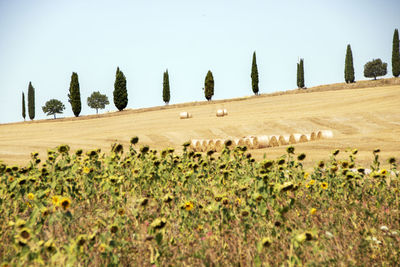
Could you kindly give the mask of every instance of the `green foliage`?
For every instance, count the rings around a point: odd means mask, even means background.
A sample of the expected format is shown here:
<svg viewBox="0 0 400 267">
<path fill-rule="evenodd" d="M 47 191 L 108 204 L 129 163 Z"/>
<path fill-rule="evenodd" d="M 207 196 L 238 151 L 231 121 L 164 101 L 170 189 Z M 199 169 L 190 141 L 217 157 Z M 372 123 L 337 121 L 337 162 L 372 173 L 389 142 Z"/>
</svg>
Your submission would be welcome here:
<svg viewBox="0 0 400 267">
<path fill-rule="evenodd" d="M 96 114 L 98 114 L 98 109 L 104 109 L 107 104 L 108 106 L 109 102 L 108 97 L 105 95 L 97 91 L 98 92 L 93 92 L 90 97 L 87 98 L 87 103 L 90 108 L 96 109 Z"/>
<path fill-rule="evenodd" d="M 28 88 L 28 114 L 30 119 L 33 120 L 35 117 L 35 90 L 30 81 Z"/>
<path fill-rule="evenodd" d="M 23 92 L 22 93 L 22 116 L 25 122 L 26 115 L 25 100 L 25 96 Z"/>
<path fill-rule="evenodd" d="M 352 83 L 355 81 L 354 72 L 353 59 L 352 52 L 350 44 L 347 47 L 345 62 L 345 82 L 348 83 Z"/>
<path fill-rule="evenodd" d="M 45 106 L 42 106 L 42 108 L 43 112 L 47 115 L 54 115 L 54 119 L 56 118 L 56 114 L 62 114 L 65 109 L 65 108 L 64 104 L 60 101 L 56 99 L 51 99 L 45 103 Z"/>
<path fill-rule="evenodd" d="M 398 77 L 400 74 L 400 55 L 399 36 L 398 29 L 395 29 L 393 37 L 393 41 L 392 60 L 392 72 L 394 77 Z"/>
<path fill-rule="evenodd" d="M 387 63 L 384 63 L 380 60 L 382 59 L 374 59 L 371 61 L 367 62 L 364 66 L 364 76 L 368 78 L 374 78 L 375 81 L 376 79 L 376 77 L 383 76 L 387 74 Z"/>
<path fill-rule="evenodd" d="M 205 97 L 209 102 L 214 94 L 214 80 L 212 72 L 209 70 L 206 76 L 205 81 Z"/>
<path fill-rule="evenodd" d="M 81 111 L 81 105 L 80 88 L 79 84 L 78 77 L 77 73 L 73 72 L 71 78 L 68 97 L 69 99 L 69 103 L 71 104 L 72 110 L 75 116 L 78 117 Z"/>
<path fill-rule="evenodd" d="M 169 77 L 168 70 L 165 71 L 163 75 L 163 100 L 167 106 L 170 100 L 170 90 Z"/>
<path fill-rule="evenodd" d="M 125 151 L 121 144 L 115 144 L 107 155 L 97 149 L 84 152 L 80 149 L 73 153 L 68 145 L 60 145 L 41 157 L 34 152 L 31 160 L 25 167 L 9 166 L 0 162 L 0 250 L 1 260 L 11 266 L 151 266 L 250 266 L 258 264 L 269 266 L 374 266 L 379 258 L 379 265 L 395 266 L 398 262 L 400 248 L 398 216 L 400 180 L 395 158 L 389 160 L 389 168 L 383 169 L 379 163 L 378 150 L 374 151 L 374 160 L 370 175 L 355 161 L 356 150 L 342 156 L 336 150 L 327 161 L 317 163 L 314 169 L 306 172 L 293 147 L 288 147 L 287 153 L 279 158 L 257 161 L 247 153 L 245 147 L 226 148 L 219 154 L 195 153 L 186 145 L 181 154 L 174 153 L 174 149 L 168 148 L 158 152 L 146 146 L 136 147 L 136 136 Z"/>
<path fill-rule="evenodd" d="M 257 66 L 256 57 L 256 53 L 255 50 L 253 54 L 252 65 L 251 73 L 252 85 L 252 89 L 255 95 L 258 95 L 259 89 L 259 78 Z"/>
<path fill-rule="evenodd" d="M 127 84 L 125 76 L 122 71 L 121 72 L 118 66 L 116 73 L 116 77 L 114 85 L 113 98 L 114 96 L 114 103 L 116 107 L 119 111 L 121 111 L 126 108 L 126 107 L 128 103 Z"/>
</svg>

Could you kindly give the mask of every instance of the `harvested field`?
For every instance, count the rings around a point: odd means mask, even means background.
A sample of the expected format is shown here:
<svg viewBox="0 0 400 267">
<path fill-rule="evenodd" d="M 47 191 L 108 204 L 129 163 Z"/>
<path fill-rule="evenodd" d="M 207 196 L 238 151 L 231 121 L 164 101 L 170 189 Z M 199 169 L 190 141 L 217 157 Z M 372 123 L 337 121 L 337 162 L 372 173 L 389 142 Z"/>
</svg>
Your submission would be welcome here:
<svg viewBox="0 0 400 267">
<path fill-rule="evenodd" d="M 37 151 L 44 156 L 48 148 L 54 147 L 62 143 L 69 144 L 72 150 L 80 148 L 86 149 L 101 148 L 103 152 L 108 152 L 113 141 L 128 144 L 130 137 L 138 134 L 141 144 L 147 144 L 155 148 L 174 147 L 179 150 L 185 141 L 196 139 L 200 143 L 204 140 L 233 138 L 237 137 L 280 134 L 289 138 L 286 142 L 291 143 L 293 138 L 290 133 L 311 133 L 320 129 L 332 130 L 334 138 L 296 144 L 296 151 L 307 153 L 306 165 L 324 158 L 334 149 L 359 148 L 358 161 L 367 164 L 371 159 L 371 151 L 377 147 L 381 148 L 384 160 L 390 156 L 400 157 L 400 84 L 391 86 L 356 89 L 345 89 L 330 91 L 310 89 L 309 93 L 290 93 L 272 96 L 268 95 L 238 99 L 187 104 L 138 110 L 131 110 L 96 116 L 86 116 L 78 118 L 50 120 L 0 125 L 0 160 L 12 164 L 26 164 L 32 151 Z M 249 151 L 257 158 L 262 158 L 265 152 L 268 159 L 284 154 L 286 146 L 280 145 L 284 140 L 277 139 L 278 146 Z M 222 101 L 230 116 L 217 118 L 214 113 L 220 106 Z M 191 120 L 182 120 L 176 115 L 185 111 L 194 115 Z M 222 144 L 214 142 L 214 146 Z"/>
</svg>

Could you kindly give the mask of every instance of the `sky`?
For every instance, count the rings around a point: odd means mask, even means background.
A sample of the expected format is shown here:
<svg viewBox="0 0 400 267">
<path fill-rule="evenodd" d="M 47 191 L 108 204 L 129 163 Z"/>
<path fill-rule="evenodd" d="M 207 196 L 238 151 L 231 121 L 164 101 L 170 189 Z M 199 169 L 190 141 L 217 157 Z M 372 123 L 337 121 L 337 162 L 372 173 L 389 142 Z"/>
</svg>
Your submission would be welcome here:
<svg viewBox="0 0 400 267">
<path fill-rule="evenodd" d="M 116 67 L 120 67 L 127 79 L 128 109 L 165 105 L 162 99 L 163 72 L 168 68 L 171 92 L 170 104 L 205 100 L 203 89 L 206 73 L 211 70 L 215 79 L 214 99 L 224 99 L 252 95 L 250 72 L 253 52 L 256 51 L 261 93 L 268 93 L 296 88 L 296 66 L 299 58 L 304 58 L 305 83 L 307 87 L 344 81 L 344 65 L 347 43 L 352 47 L 356 80 L 365 80 L 363 73 L 363 64 L 377 57 L 388 63 L 388 74 L 384 77 L 392 77 L 391 68 L 392 41 L 394 29 L 400 27 L 400 1 L 396 0 L 302 0 L 271 1 L 267 0 L 126 0 L 0 0 L 0 124 L 22 121 L 22 91 L 27 96 L 29 81 L 34 86 L 36 102 L 35 119 L 49 119 L 54 118 L 43 113 L 41 108 L 49 99 L 57 99 L 64 103 L 66 110 L 57 117 L 71 117 L 73 113 L 67 96 L 72 72 L 78 72 L 82 105 L 81 115 L 96 114 L 95 110 L 87 107 L 87 97 L 96 90 L 108 96 L 110 104 L 98 113 L 117 110 L 113 103 L 113 95 Z"/>
</svg>

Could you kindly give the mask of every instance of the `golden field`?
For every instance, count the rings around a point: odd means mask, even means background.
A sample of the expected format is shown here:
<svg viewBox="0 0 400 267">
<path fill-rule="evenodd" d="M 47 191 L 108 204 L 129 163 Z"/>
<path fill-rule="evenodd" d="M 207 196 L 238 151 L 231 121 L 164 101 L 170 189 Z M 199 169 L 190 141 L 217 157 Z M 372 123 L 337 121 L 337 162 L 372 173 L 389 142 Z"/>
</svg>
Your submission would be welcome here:
<svg viewBox="0 0 400 267">
<path fill-rule="evenodd" d="M 173 147 L 180 150 L 181 144 L 190 139 L 233 138 L 251 135 L 261 135 L 307 133 L 317 130 L 332 130 L 334 135 L 332 139 L 319 140 L 295 145 L 297 151 L 308 154 L 304 165 L 308 166 L 325 157 L 334 149 L 358 148 L 358 162 L 366 165 L 371 159 L 371 152 L 375 147 L 382 150 L 381 156 L 385 160 L 390 156 L 400 157 L 400 85 L 398 79 L 385 79 L 376 81 L 365 81 L 350 85 L 340 84 L 315 87 L 304 90 L 295 90 L 267 95 L 254 96 L 237 99 L 197 102 L 150 108 L 70 118 L 6 124 L 0 125 L 0 160 L 10 164 L 26 165 L 32 151 L 37 151 L 44 156 L 48 149 L 64 143 L 70 145 L 72 151 L 81 148 L 85 150 L 100 148 L 105 152 L 110 150 L 110 144 L 116 142 L 128 144 L 129 138 L 135 135 L 139 136 L 141 145 L 147 144 L 153 148 Z M 268 158 L 274 158 L 285 153 L 285 146 L 253 150 L 250 152 L 259 160 L 265 153 Z M 229 115 L 217 118 L 215 114 L 218 108 L 227 108 Z M 189 111 L 194 118 L 182 120 L 178 118 L 181 111 Z"/>
</svg>

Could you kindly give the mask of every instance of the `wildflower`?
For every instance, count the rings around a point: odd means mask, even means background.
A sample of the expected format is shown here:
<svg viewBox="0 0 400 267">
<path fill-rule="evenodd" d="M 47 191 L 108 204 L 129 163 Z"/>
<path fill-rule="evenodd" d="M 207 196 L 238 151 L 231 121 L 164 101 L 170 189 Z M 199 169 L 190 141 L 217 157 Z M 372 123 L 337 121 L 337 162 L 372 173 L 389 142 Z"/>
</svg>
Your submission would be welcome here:
<svg viewBox="0 0 400 267">
<path fill-rule="evenodd" d="M 67 153 L 70 149 L 71 148 L 67 145 L 61 145 L 57 147 L 58 151 L 58 152 L 63 153 Z"/>
<path fill-rule="evenodd" d="M 317 209 L 316 208 L 312 208 L 311 210 L 310 208 L 310 214 L 313 215 L 317 212 Z"/>
<path fill-rule="evenodd" d="M 186 211 L 189 211 L 193 209 L 193 203 L 190 201 L 189 201 L 185 203 L 185 207 Z"/>
<path fill-rule="evenodd" d="M 27 195 L 29 200 L 34 200 L 35 196 L 33 193 L 28 193 L 28 195 Z"/>
<path fill-rule="evenodd" d="M 48 216 L 50 212 L 49 211 L 46 207 L 43 207 L 41 210 L 41 212 L 44 217 Z"/>
<path fill-rule="evenodd" d="M 395 157 L 391 157 L 388 159 L 388 163 L 391 164 L 397 163 L 396 162 L 396 161 Z"/>
<path fill-rule="evenodd" d="M 386 169 L 382 169 L 380 172 L 380 173 L 382 176 L 386 176 L 387 174 L 388 173 Z"/>
<path fill-rule="evenodd" d="M 99 251 L 102 253 L 104 253 L 106 250 L 107 246 L 103 243 L 101 243 L 99 247 Z"/>
<path fill-rule="evenodd" d="M 343 161 L 341 164 L 342 168 L 347 168 L 349 165 L 350 164 L 346 161 Z"/>
<path fill-rule="evenodd" d="M 114 224 L 112 226 L 111 224 L 110 231 L 112 233 L 116 233 L 118 230 L 118 225 Z"/>
<path fill-rule="evenodd" d="M 119 208 L 117 212 L 118 214 L 122 216 L 123 215 L 125 214 L 125 210 L 123 208 Z"/>
<path fill-rule="evenodd" d="M 320 185 L 323 190 L 326 190 L 328 188 L 328 184 L 326 182 L 322 182 Z"/>
<path fill-rule="evenodd" d="M 85 174 L 89 174 L 91 170 L 90 171 L 90 167 L 89 169 L 86 165 L 83 170 L 84 175 Z"/>
<path fill-rule="evenodd" d="M 52 199 L 52 203 L 54 206 L 58 206 L 60 200 L 58 196 L 53 196 Z"/>
<path fill-rule="evenodd" d="M 22 228 L 19 233 L 19 236 L 24 239 L 27 240 L 29 240 L 31 237 L 31 233 L 30 229 L 26 228 Z"/>
<path fill-rule="evenodd" d="M 241 203 L 241 199 L 240 198 L 236 198 L 235 200 L 235 204 L 239 206 Z"/>
<path fill-rule="evenodd" d="M 310 174 L 307 172 L 305 173 L 304 174 L 304 179 L 307 179 L 308 178 Z"/>
<path fill-rule="evenodd" d="M 262 246 L 265 247 L 269 247 L 271 245 L 272 241 L 269 237 L 264 237 L 261 242 Z"/>
<path fill-rule="evenodd" d="M 61 198 L 60 205 L 64 210 L 67 210 L 69 207 L 71 203 L 71 200 L 69 198 L 65 197 L 62 199 Z"/>
<path fill-rule="evenodd" d="M 139 137 L 135 136 L 130 139 L 130 143 L 133 145 L 137 144 L 139 140 Z"/>
<path fill-rule="evenodd" d="M 312 185 L 316 184 L 315 183 L 315 180 L 311 179 L 313 180 L 310 180 L 309 184 Z"/>
<path fill-rule="evenodd" d="M 292 146 L 289 146 L 289 148 L 288 146 L 286 150 L 288 154 L 294 154 L 295 148 Z"/>
<path fill-rule="evenodd" d="M 324 161 L 319 161 L 318 166 L 320 168 L 324 168 L 325 164 Z"/>
<path fill-rule="evenodd" d="M 335 173 L 338 169 L 338 167 L 336 166 L 331 166 L 330 170 Z"/>
</svg>

